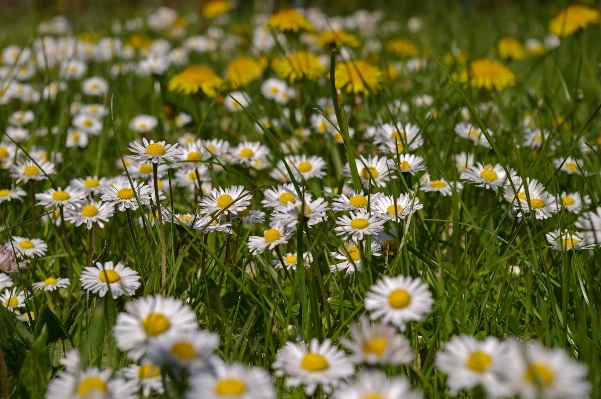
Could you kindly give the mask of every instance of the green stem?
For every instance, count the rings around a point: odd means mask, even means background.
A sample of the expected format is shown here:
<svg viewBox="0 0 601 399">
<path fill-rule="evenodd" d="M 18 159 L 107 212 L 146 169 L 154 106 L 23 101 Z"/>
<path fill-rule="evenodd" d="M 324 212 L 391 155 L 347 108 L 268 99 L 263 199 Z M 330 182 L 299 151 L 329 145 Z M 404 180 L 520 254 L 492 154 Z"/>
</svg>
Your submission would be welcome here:
<svg viewBox="0 0 601 399">
<path fill-rule="evenodd" d="M 163 288 L 163 295 L 165 294 L 165 290 L 167 273 L 166 244 L 164 227 L 162 218 L 162 214 L 160 206 L 158 184 L 158 163 L 153 163 L 153 175 L 154 179 L 155 199 L 155 205 L 156 205 L 160 236 L 161 252 L 161 285 Z"/>
</svg>

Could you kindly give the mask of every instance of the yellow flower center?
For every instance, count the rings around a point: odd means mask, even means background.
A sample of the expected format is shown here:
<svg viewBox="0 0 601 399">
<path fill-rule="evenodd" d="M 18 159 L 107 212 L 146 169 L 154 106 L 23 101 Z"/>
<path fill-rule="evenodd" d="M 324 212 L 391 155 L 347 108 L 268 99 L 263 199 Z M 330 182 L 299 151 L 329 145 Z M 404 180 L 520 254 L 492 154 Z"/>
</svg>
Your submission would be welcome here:
<svg viewBox="0 0 601 399">
<path fill-rule="evenodd" d="M 244 158 L 246 158 L 250 157 L 254 155 L 254 151 L 253 150 L 248 148 L 245 148 L 240 151 L 240 156 Z"/>
<path fill-rule="evenodd" d="M 79 134 L 75 133 L 73 133 L 72 136 L 71 135 L 73 141 L 78 142 L 80 137 Z"/>
<path fill-rule="evenodd" d="M 264 232 L 264 238 L 266 242 L 271 243 L 276 241 L 281 238 L 281 234 L 280 233 L 277 229 L 269 229 Z"/>
<path fill-rule="evenodd" d="M 183 221 L 187 222 L 191 222 L 195 219 L 194 218 L 188 215 L 185 215 L 182 217 Z"/>
<path fill-rule="evenodd" d="M 358 195 L 351 197 L 349 200 L 349 204 L 356 208 L 364 208 L 367 206 L 368 202 L 365 196 L 359 195 Z"/>
<path fill-rule="evenodd" d="M 225 378 L 227 379 L 222 379 L 216 384 L 215 389 L 215 394 L 223 396 L 241 396 L 246 390 L 246 384 L 242 381 L 238 379 L 230 378 Z"/>
<path fill-rule="evenodd" d="M 301 173 L 305 173 L 310 171 L 312 168 L 312 166 L 310 162 L 304 161 L 298 165 L 298 169 Z"/>
<path fill-rule="evenodd" d="M 402 309 L 409 305 L 411 301 L 411 296 L 406 290 L 402 289 L 396 289 L 391 291 L 388 298 L 390 306 L 395 309 Z"/>
<path fill-rule="evenodd" d="M 44 282 L 45 285 L 52 285 L 57 283 L 59 281 L 56 278 L 50 277 L 44 280 Z"/>
<path fill-rule="evenodd" d="M 292 264 L 297 262 L 297 256 L 293 255 L 289 255 L 284 259 L 286 263 L 288 263 Z"/>
<path fill-rule="evenodd" d="M 485 372 L 489 367 L 492 362 L 492 357 L 488 354 L 482 351 L 475 351 L 471 353 L 466 362 L 466 366 L 471 370 L 476 372 L 481 373 Z"/>
<path fill-rule="evenodd" d="M 90 127 L 91 127 L 93 123 L 92 120 L 88 119 L 86 119 L 83 124 L 85 125 L 83 126 Z"/>
<path fill-rule="evenodd" d="M 369 226 L 369 222 L 367 219 L 361 218 L 356 218 L 358 219 L 354 219 L 350 222 L 350 226 L 354 229 L 364 229 Z"/>
<path fill-rule="evenodd" d="M 273 86 L 270 88 L 270 92 L 273 94 L 277 94 L 279 92 L 279 88 L 277 86 Z"/>
<path fill-rule="evenodd" d="M 188 361 L 196 357 L 196 352 L 194 347 L 191 343 L 184 341 L 178 342 L 173 345 L 170 351 L 170 353 L 179 359 L 183 361 Z"/>
<path fill-rule="evenodd" d="M 113 270 L 101 270 L 99 274 L 99 279 L 104 283 L 113 283 L 117 282 L 121 279 L 119 274 Z"/>
<path fill-rule="evenodd" d="M 145 174 L 149 174 L 153 172 L 153 166 L 148 164 L 141 164 L 139 168 L 139 172 Z"/>
<path fill-rule="evenodd" d="M 23 249 L 31 249 L 35 247 L 35 244 L 32 242 L 28 240 L 24 240 L 19 243 L 19 246 Z"/>
<path fill-rule="evenodd" d="M 404 160 L 403 160 L 400 165 L 401 170 L 406 171 L 410 169 L 411 167 L 411 166 L 408 161 Z"/>
<path fill-rule="evenodd" d="M 147 146 L 146 150 L 146 154 L 156 156 L 164 155 L 165 154 L 165 150 L 164 146 L 158 143 L 152 143 Z"/>
<path fill-rule="evenodd" d="M 10 190 L 6 189 L 1 189 L 0 192 L 0 197 L 6 197 L 10 194 Z"/>
<path fill-rule="evenodd" d="M 94 217 L 94 216 L 98 215 L 99 212 L 97 207 L 94 205 L 84 205 L 82 209 L 81 214 L 86 217 Z"/>
<path fill-rule="evenodd" d="M 279 198 L 280 202 L 284 205 L 286 205 L 290 202 L 294 202 L 295 198 L 295 197 L 292 193 L 286 192 L 282 193 Z"/>
<path fill-rule="evenodd" d="M 570 162 L 566 162 L 564 165 L 566 169 L 572 172 L 574 172 L 578 170 L 578 166 L 576 163 Z"/>
<path fill-rule="evenodd" d="M 197 176 L 196 171 L 193 171 L 188 174 L 188 178 L 191 180 L 196 180 L 197 178 Z"/>
<path fill-rule="evenodd" d="M 379 357 L 381 357 L 384 353 L 387 347 L 387 342 L 385 338 L 375 338 L 375 339 L 368 341 L 364 346 L 364 354 L 369 355 L 367 354 L 374 353 Z"/>
<path fill-rule="evenodd" d="M 538 199 L 531 199 L 530 204 L 533 209 L 540 209 L 544 208 L 546 204 L 544 200 Z M 528 201 L 526 197 L 525 192 L 521 192 L 518 194 L 518 198 L 524 201 Z"/>
<path fill-rule="evenodd" d="M 575 200 L 571 197 L 567 196 L 563 196 L 565 197 L 562 197 L 563 204 L 566 206 L 570 206 L 574 204 L 575 202 Z M 1 193 L 0 195 L 1 197 Z"/>
<path fill-rule="evenodd" d="M 233 203 L 233 198 L 228 194 L 224 194 L 220 196 L 219 196 L 217 200 L 217 206 L 220 208 L 224 208 L 228 206 Z"/>
<path fill-rule="evenodd" d="M 312 210 L 311 209 L 308 205 L 305 205 L 304 214 L 305 216 L 310 215 Z M 301 212 L 301 208 L 299 204 L 296 208 L 298 209 L 299 213 Z"/>
<path fill-rule="evenodd" d="M 485 169 L 480 173 L 480 177 L 489 182 L 496 181 L 498 178 L 498 174 L 494 171 Z"/>
<path fill-rule="evenodd" d="M 469 133 L 469 137 L 470 136 L 477 138 L 480 137 L 481 133 L 480 131 L 474 129 L 470 129 Z"/>
<path fill-rule="evenodd" d="M 141 366 L 138 370 L 138 377 L 141 379 L 148 379 L 155 378 L 160 376 L 161 372 L 160 368 L 159 368 L 154 365 L 150 364 L 148 364 Z"/>
<path fill-rule="evenodd" d="M 325 357 L 320 354 L 314 353 L 307 353 L 303 358 L 301 362 L 301 367 L 308 371 L 313 372 L 318 372 L 326 370 L 329 366 L 327 361 Z"/>
<path fill-rule="evenodd" d="M 12 296 L 5 300 L 5 306 L 8 308 L 16 307 L 19 303 L 18 299 L 15 297 Z"/>
<path fill-rule="evenodd" d="M 189 153 L 188 154 L 186 158 L 189 161 L 201 161 L 202 159 L 202 155 L 199 153 L 194 151 Z"/>
<path fill-rule="evenodd" d="M 562 247 L 568 249 L 572 249 L 576 243 L 577 244 L 580 240 L 579 239 L 572 237 L 570 238 L 566 238 L 562 240 Z"/>
<path fill-rule="evenodd" d="M 350 258 L 354 261 L 358 261 L 361 257 L 361 254 L 359 248 L 355 246 L 351 246 L 346 249 Z"/>
<path fill-rule="evenodd" d="M 105 393 L 108 391 L 107 385 L 105 381 L 98 377 L 91 376 L 86 378 L 78 385 L 78 389 L 77 391 L 80 396 L 86 396 L 93 391 L 99 391 Z"/>
<path fill-rule="evenodd" d="M 9 157 L 9 153 L 7 149 L 4 147 L 0 146 L 0 158 L 7 158 Z"/>
<path fill-rule="evenodd" d="M 379 176 L 379 173 L 376 169 L 376 168 L 372 166 L 368 166 L 367 168 L 363 168 L 361 172 L 361 177 L 366 180 L 375 179 Z"/>
<path fill-rule="evenodd" d="M 52 199 L 56 201 L 65 201 L 69 199 L 70 198 L 70 194 L 68 192 L 64 191 L 55 191 L 52 196 Z"/>
<path fill-rule="evenodd" d="M 525 380 L 531 383 L 535 383 L 544 386 L 550 386 L 553 382 L 555 378 L 553 371 L 549 367 L 544 364 L 540 363 L 532 363 L 527 368 L 525 376 Z"/>
<path fill-rule="evenodd" d="M 123 188 L 119 190 L 117 194 L 118 199 L 123 200 L 129 200 L 133 198 L 134 196 L 134 192 L 132 188 Z"/>
<path fill-rule="evenodd" d="M 33 165 L 29 165 L 25 167 L 23 171 L 25 175 L 29 177 L 36 176 L 40 174 L 40 171 L 37 166 Z"/>
<path fill-rule="evenodd" d="M 371 393 L 369 394 L 364 396 L 362 399 L 383 399 L 385 398 L 381 395 L 376 393 Z"/>
<path fill-rule="evenodd" d="M 388 205 L 386 212 L 391 215 L 400 215 L 402 214 L 404 209 L 403 208 L 401 205 L 396 205 L 396 208 L 394 205 L 390 205 L 389 207 Z"/>
<path fill-rule="evenodd" d="M 432 188 L 441 189 L 446 187 L 447 185 L 446 183 L 440 180 L 435 180 L 431 182 L 430 185 Z"/>
<path fill-rule="evenodd" d="M 151 313 L 143 320 L 142 325 L 147 334 L 151 336 L 156 336 L 161 334 L 169 330 L 170 326 L 170 322 L 167 317 L 160 313 Z"/>
</svg>

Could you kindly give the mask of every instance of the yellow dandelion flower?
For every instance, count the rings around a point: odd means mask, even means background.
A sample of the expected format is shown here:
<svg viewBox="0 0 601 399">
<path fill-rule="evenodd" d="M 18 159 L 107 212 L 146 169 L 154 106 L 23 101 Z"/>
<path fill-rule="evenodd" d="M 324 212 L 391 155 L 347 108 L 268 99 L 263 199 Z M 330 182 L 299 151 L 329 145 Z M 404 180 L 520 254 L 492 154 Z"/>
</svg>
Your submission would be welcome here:
<svg viewBox="0 0 601 399">
<path fill-rule="evenodd" d="M 516 76 L 511 70 L 495 60 L 485 58 L 476 60 L 471 63 L 468 71 L 464 70 L 458 76 L 454 74 L 454 78 L 458 81 L 463 82 L 467 82 L 468 80 L 472 87 L 479 88 L 485 88 L 488 90 L 492 90 L 493 88 L 502 89 L 506 87 L 515 85 L 516 81 Z"/>
<path fill-rule="evenodd" d="M 242 56 L 233 60 L 227 67 L 227 79 L 233 87 L 243 87 L 256 80 L 260 77 L 263 71 L 263 67 L 260 62 L 250 57 Z"/>
<path fill-rule="evenodd" d="M 396 54 L 397 56 L 402 58 L 407 57 L 413 57 L 418 56 L 419 52 L 416 46 L 408 40 L 404 39 L 395 39 L 388 42 L 386 46 L 387 50 L 391 52 Z"/>
<path fill-rule="evenodd" d="M 150 47 L 153 41 L 152 38 L 149 37 L 145 35 L 139 34 L 133 34 L 126 43 L 127 44 L 131 46 L 135 49 L 138 50 L 142 49 L 146 49 Z"/>
<path fill-rule="evenodd" d="M 171 91 L 183 92 L 188 95 L 189 94 L 198 92 L 200 90 L 208 96 L 213 97 L 216 95 L 216 91 L 224 81 L 212 69 L 204 65 L 193 65 L 187 67 L 181 72 L 171 78 L 168 85 L 168 89 Z"/>
<path fill-rule="evenodd" d="M 363 60 L 355 60 L 349 62 L 337 64 L 335 70 L 335 77 L 337 85 L 342 88 L 346 87 L 346 92 L 351 93 L 358 94 L 362 93 L 366 95 L 377 91 L 381 88 L 381 84 L 383 77 L 383 73 L 376 67 Z"/>
<path fill-rule="evenodd" d="M 317 37 L 317 41 L 320 45 L 329 47 L 333 46 L 342 47 L 340 46 L 358 47 L 360 43 L 356 36 L 344 30 L 340 30 L 334 31 L 331 30 L 320 33 Z"/>
<path fill-rule="evenodd" d="M 208 20 L 213 19 L 222 15 L 228 12 L 232 8 L 229 0 L 213 0 L 209 1 L 202 7 L 201 14 L 203 18 Z"/>
<path fill-rule="evenodd" d="M 279 11 L 270 18 L 268 22 L 269 27 L 284 33 L 297 33 L 313 31 L 314 29 L 311 23 L 299 12 L 293 9 L 284 9 Z"/>
<path fill-rule="evenodd" d="M 315 54 L 302 51 L 294 53 L 284 58 L 277 58 L 272 61 L 272 67 L 279 76 L 285 79 L 287 78 L 291 83 L 305 78 L 309 80 L 315 80 L 324 75 L 325 69 L 320 63 L 318 58 Z"/>
<path fill-rule="evenodd" d="M 526 58 L 527 54 L 526 48 L 524 46 L 519 40 L 512 38 L 504 38 L 498 41 L 498 52 L 500 57 L 504 59 L 511 59 L 516 60 Z"/>
<path fill-rule="evenodd" d="M 582 5 L 574 4 L 559 12 L 551 21 L 549 27 L 551 33 L 557 36 L 566 36 L 570 35 L 592 23 L 598 23 L 600 18 L 600 11 Z"/>
</svg>

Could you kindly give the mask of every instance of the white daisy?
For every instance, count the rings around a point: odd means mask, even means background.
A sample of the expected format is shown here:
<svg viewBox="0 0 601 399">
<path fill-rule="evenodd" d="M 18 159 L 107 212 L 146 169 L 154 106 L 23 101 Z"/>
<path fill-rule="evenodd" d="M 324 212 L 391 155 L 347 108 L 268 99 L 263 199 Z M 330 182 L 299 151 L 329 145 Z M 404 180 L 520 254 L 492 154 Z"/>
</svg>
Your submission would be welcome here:
<svg viewBox="0 0 601 399">
<path fill-rule="evenodd" d="M 75 148 L 77 147 L 82 148 L 86 148 L 89 142 L 88 133 L 82 130 L 74 129 L 70 128 L 67 133 L 66 148 Z"/>
<path fill-rule="evenodd" d="M 67 278 L 59 278 L 49 277 L 44 280 L 45 281 L 33 283 L 33 287 L 36 292 L 41 290 L 46 291 L 53 291 L 59 288 L 67 288 L 70 284 L 70 280 Z"/>
<path fill-rule="evenodd" d="M 12 280 L 7 274 L 3 273 L 0 272 L 0 291 L 2 291 L 7 288 L 12 287 L 14 283 L 13 282 Z"/>
<path fill-rule="evenodd" d="M 557 200 L 558 204 L 559 204 L 569 212 L 575 213 L 579 213 L 584 207 L 589 207 L 591 202 L 589 195 L 582 196 L 577 192 L 567 193 L 563 191 Z"/>
<path fill-rule="evenodd" d="M 583 164 L 582 160 L 575 159 L 570 156 L 566 158 L 560 158 L 553 161 L 555 168 L 559 169 L 569 174 L 586 174 L 586 171 L 583 170 Z"/>
<path fill-rule="evenodd" d="M 232 219 L 237 219 L 244 223 L 252 224 L 257 223 L 264 223 L 265 219 L 265 213 L 261 211 L 244 209 L 246 210 L 239 211 L 234 216 L 233 214 Z"/>
<path fill-rule="evenodd" d="M 95 76 L 82 81 L 82 92 L 87 95 L 94 96 L 101 96 L 107 93 L 108 89 L 108 85 L 106 81 L 100 77 Z"/>
<path fill-rule="evenodd" d="M 103 189 L 101 199 L 116 206 L 120 212 L 126 209 L 136 210 L 141 205 L 145 205 L 149 203 L 154 189 L 143 183 L 138 183 L 137 180 L 132 180 L 133 185 L 130 185 L 129 181 L 117 181 Z"/>
<path fill-rule="evenodd" d="M 313 178 L 322 178 L 325 174 L 324 168 L 326 164 L 322 157 L 312 156 L 308 157 L 304 155 L 296 155 L 288 157 L 286 160 L 296 179 L 303 179 L 307 180 Z"/>
<path fill-rule="evenodd" d="M 188 124 L 193 120 L 191 116 L 183 112 L 180 112 L 174 119 L 174 121 L 175 125 L 179 128 L 181 128 Z"/>
<path fill-rule="evenodd" d="M 137 162 L 133 161 L 131 164 L 126 166 L 128 172 L 131 178 L 139 179 L 152 179 L 154 170 L 153 163 L 149 162 Z M 159 164 L 157 168 L 157 176 L 160 180 L 167 172 L 169 166 L 165 164 Z"/>
<path fill-rule="evenodd" d="M 108 369 L 100 370 L 94 367 L 89 367 L 81 372 L 71 372 L 64 370 L 48 384 L 45 399 L 52 399 L 58 398 L 69 399 L 136 399 L 137 384 L 133 381 L 127 382 L 118 378 L 111 378 L 112 370 Z"/>
<path fill-rule="evenodd" d="M 288 184 L 279 185 L 275 188 L 265 189 L 267 190 L 263 191 L 264 198 L 261 202 L 262 205 L 269 208 L 275 208 L 288 205 L 290 203 L 296 203 L 299 199 L 296 190 L 293 184 L 288 183 Z"/>
<path fill-rule="evenodd" d="M 31 160 L 26 160 L 10 166 L 11 178 L 17 179 L 16 183 L 27 182 L 31 180 L 43 180 L 47 179 L 47 175 L 55 174 L 55 165 L 50 162 L 38 162 L 37 165 Z"/>
<path fill-rule="evenodd" d="M 345 347 L 351 351 L 350 359 L 356 363 L 365 363 L 369 365 L 384 365 L 397 366 L 403 364 L 409 364 L 414 360 L 413 349 L 409 340 L 399 333 L 397 329 L 389 325 L 378 323 L 371 324 L 367 316 L 360 317 L 359 323 L 352 326 L 350 331 L 351 339 L 341 338 L 340 341 Z"/>
<path fill-rule="evenodd" d="M 140 359 L 146 353 L 149 343 L 149 339 L 181 331 L 195 330 L 198 326 L 195 313 L 185 304 L 180 300 L 173 298 L 164 298 L 159 295 L 141 298 L 126 303 L 125 307 L 127 312 L 118 314 L 114 331 L 114 335 L 118 348 L 124 351 L 128 351 L 128 357 L 134 360 Z"/>
<path fill-rule="evenodd" d="M 215 188 L 206 196 L 201 200 L 200 205 L 202 214 L 210 214 L 214 212 L 221 212 L 225 214 L 236 214 L 240 211 L 245 210 L 250 204 L 252 197 L 249 192 L 245 190 L 243 186 L 232 186 L 228 188 Z"/>
<path fill-rule="evenodd" d="M 85 114 L 79 114 L 73 119 L 72 123 L 75 128 L 80 131 L 89 134 L 94 135 L 98 135 L 102 129 L 102 122 L 96 118 Z"/>
<path fill-rule="evenodd" d="M 463 173 L 467 168 L 473 166 L 474 164 L 474 154 L 470 153 L 462 152 L 461 153 L 452 155 L 452 157 L 459 172 L 459 173 Z"/>
<path fill-rule="evenodd" d="M 464 187 L 460 182 L 456 182 L 452 184 L 448 182 L 443 178 L 431 180 L 428 172 L 421 177 L 420 182 L 421 184 L 419 189 L 422 191 L 431 192 L 438 192 L 444 196 L 451 196 L 454 189 L 459 191 Z"/>
<path fill-rule="evenodd" d="M 99 177 L 95 175 L 93 176 L 89 176 L 84 179 L 80 178 L 74 179 L 68 184 L 73 187 L 85 191 L 88 195 L 99 194 L 108 184 L 107 179 L 103 177 L 99 178 Z"/>
<path fill-rule="evenodd" d="M 285 81 L 275 78 L 267 78 L 262 84 L 260 90 L 263 96 L 269 99 L 277 101 L 282 92 L 286 91 L 288 87 Z"/>
<path fill-rule="evenodd" d="M 81 205 L 85 198 L 85 192 L 81 190 L 67 186 L 63 191 L 60 187 L 57 189 L 49 189 L 43 193 L 35 194 L 36 199 L 39 199 L 37 204 L 51 209 L 57 208 L 62 206 L 66 209 L 74 209 Z"/>
<path fill-rule="evenodd" d="M 240 164 L 248 166 L 252 166 L 252 164 L 258 160 L 264 160 L 270 152 L 268 148 L 259 142 L 244 141 L 237 146 L 230 149 L 229 153 L 232 157 L 234 162 Z"/>
<path fill-rule="evenodd" d="M 470 140 L 476 144 L 487 148 L 491 148 L 490 144 L 480 128 L 476 127 L 469 123 L 461 122 L 454 126 L 455 133 L 461 137 L 465 138 Z M 493 132 L 488 128 L 488 133 L 493 137 Z"/>
<path fill-rule="evenodd" d="M 109 291 L 115 299 L 122 295 L 132 296 L 141 285 L 139 281 L 140 277 L 138 273 L 132 269 L 125 266 L 120 262 L 115 266 L 112 261 L 103 263 L 97 262 L 95 266 L 90 266 L 85 268 L 80 276 L 80 280 L 82 284 L 82 289 L 97 293 L 100 297 L 104 297 Z"/>
<path fill-rule="evenodd" d="M 590 237 L 585 234 L 575 232 L 571 233 L 567 229 L 562 231 L 558 229 L 546 234 L 546 238 L 552 249 L 559 251 L 565 251 L 589 249 L 595 246 L 594 240 L 590 240 Z"/>
<path fill-rule="evenodd" d="M 376 282 L 370 289 L 365 298 L 365 309 L 372 311 L 371 316 L 372 320 L 382 317 L 384 322 L 393 324 L 398 327 L 403 331 L 406 329 L 406 322 L 411 321 L 422 321 L 429 312 L 434 301 L 427 285 L 419 278 L 406 277 L 402 276 L 390 277 L 386 276 Z"/>
<path fill-rule="evenodd" d="M 355 240 L 362 240 L 365 235 L 377 234 L 383 230 L 383 225 L 385 221 L 362 210 L 357 212 L 351 212 L 349 216 L 345 216 L 339 217 L 336 221 L 336 225 L 334 231 L 340 234 L 351 238 Z"/>
<path fill-rule="evenodd" d="M 156 164 L 166 162 L 164 161 L 175 162 L 181 154 L 181 150 L 177 148 L 178 144 L 166 144 L 165 141 L 154 142 L 153 140 L 148 141 L 144 137 L 141 144 L 135 141 L 130 143 L 129 150 L 138 155 L 129 156 L 131 158 L 143 162 L 151 162 Z"/>
<path fill-rule="evenodd" d="M 271 263 L 277 271 L 279 269 L 285 268 L 289 270 L 296 270 L 298 262 L 298 257 L 296 253 L 287 253 L 282 257 L 282 261 L 278 259 L 276 260 L 272 260 Z M 313 260 L 313 255 L 309 252 L 305 252 L 303 255 L 303 261 L 304 267 L 309 267 Z"/>
<path fill-rule="evenodd" d="M 507 179 L 507 174 L 501 165 L 497 164 L 493 166 L 489 164 L 485 165 L 478 162 L 476 165 L 468 167 L 461 175 L 459 178 L 468 182 L 476 184 L 476 186 L 491 189 L 496 192 L 501 187 L 503 187 Z"/>
<path fill-rule="evenodd" d="M 311 226 L 323 221 L 327 220 L 326 212 L 328 208 L 327 203 L 323 198 L 319 198 L 312 200 L 309 198 L 305 198 L 304 204 L 300 201 L 293 203 L 289 203 L 285 206 L 276 207 L 271 216 L 270 226 L 280 224 L 287 228 L 295 228 L 300 220 L 301 215 L 302 213 L 307 224 Z"/>
<path fill-rule="evenodd" d="M 149 115 L 139 115 L 130 121 L 129 128 L 134 131 L 140 133 L 146 133 L 151 131 L 158 125 L 158 121 L 156 117 Z"/>
<path fill-rule="evenodd" d="M 201 142 L 196 141 L 194 142 L 185 144 L 182 148 L 182 152 L 178 161 L 178 165 L 188 169 L 193 168 L 197 166 L 199 162 L 209 160 L 213 155 L 203 146 Z"/>
<path fill-rule="evenodd" d="M 161 368 L 145 360 L 144 363 L 140 365 L 132 364 L 127 367 L 120 369 L 119 372 L 125 379 L 135 382 L 139 389 L 142 388 L 142 395 L 145 397 L 149 397 L 152 391 L 162 394 L 164 392 L 164 388 L 162 379 Z"/>
<path fill-rule="evenodd" d="M 397 222 L 412 214 L 418 210 L 423 208 L 423 204 L 421 204 L 418 198 L 410 194 L 400 194 L 400 196 L 395 200 L 393 196 L 383 196 L 379 198 L 376 201 L 373 208 L 373 212 L 380 217 L 380 218 Z"/>
<path fill-rule="evenodd" d="M 381 187 L 385 187 L 389 179 L 389 169 L 395 169 L 394 165 L 391 161 L 384 157 L 379 158 L 378 155 L 372 158 L 371 155 L 367 158 L 361 157 L 355 160 L 357 169 L 362 183 L 365 188 L 372 186 Z M 348 164 L 346 164 L 343 171 L 346 176 L 350 176 L 350 169 Z"/>
<path fill-rule="evenodd" d="M 17 187 L 13 188 L 15 189 L 0 189 L 0 203 L 7 201 L 12 201 L 10 200 L 16 199 L 20 201 L 22 201 L 21 197 L 28 195 L 25 191 Z"/>
<path fill-rule="evenodd" d="M 404 376 L 400 376 L 389 378 L 385 373 L 375 370 L 371 370 L 360 373 L 354 382 L 346 384 L 334 391 L 333 398 L 336 399 L 422 399 L 425 398 L 421 392 L 412 389 L 409 380 Z"/>
<path fill-rule="evenodd" d="M 233 112 L 237 112 L 242 110 L 248 106 L 250 102 L 250 99 L 247 93 L 242 91 L 234 91 L 229 93 L 224 97 L 223 104 L 228 111 Z"/>
<path fill-rule="evenodd" d="M 550 133 L 547 131 L 542 131 L 539 129 L 531 129 L 529 128 L 525 130 L 524 137 L 523 145 L 527 147 L 534 148 L 540 148 L 543 142 L 544 141 L 548 140 Z"/>
<path fill-rule="evenodd" d="M 12 289 L 8 289 L 3 292 L 0 296 L 0 301 L 3 305 L 6 308 L 10 311 L 16 312 L 18 308 L 23 307 L 25 303 L 25 296 L 23 291 L 19 291 L 17 287 L 13 287 Z"/>
<path fill-rule="evenodd" d="M 250 236 L 248 240 L 248 247 L 252 255 L 261 254 L 266 249 L 272 249 L 281 244 L 287 243 L 293 233 L 293 229 L 288 229 L 281 225 L 275 225 L 264 231 L 263 236 Z"/>
<path fill-rule="evenodd" d="M 216 218 L 210 215 L 204 215 L 206 216 L 198 217 L 195 221 L 193 227 L 195 230 L 202 231 L 205 235 L 214 232 L 223 232 L 227 234 L 232 234 L 233 232 L 231 222 L 225 222 L 221 216 Z"/>
<path fill-rule="evenodd" d="M 516 196 L 510 183 L 506 184 L 504 191 L 504 198 L 513 205 L 514 210 L 518 212 L 518 216 L 522 217 L 522 212 L 527 213 L 534 212 L 536 219 L 545 219 L 549 217 L 558 210 L 556 199 L 553 195 L 545 191 L 543 185 L 534 179 L 527 179 L 528 192 L 530 199 L 529 201 L 521 178 L 517 177 L 512 180 L 513 186 L 518 191 Z"/>
<path fill-rule="evenodd" d="M 92 229 L 95 222 L 100 228 L 104 228 L 104 222 L 108 222 L 110 217 L 112 217 L 114 213 L 114 208 L 112 204 L 104 203 L 100 201 L 95 201 L 91 200 L 82 204 L 74 210 L 67 210 L 65 213 L 65 220 L 79 226 L 85 223 L 88 230 Z"/>
<path fill-rule="evenodd" d="M 453 337 L 450 341 L 444 344 L 444 352 L 437 352 L 435 363 L 437 368 L 447 374 L 447 384 L 450 389 L 450 394 L 454 396 L 458 394 L 461 389 L 471 389 L 479 385 L 483 387 L 488 398 L 500 398 L 509 396 L 513 393 L 502 378 L 502 373 L 507 366 L 507 346 L 495 337 L 488 337 L 482 341 L 478 341 L 473 336 L 463 335 Z"/>
<path fill-rule="evenodd" d="M 330 269 L 332 273 L 344 270 L 347 276 L 355 272 L 355 271 L 362 272 L 361 245 L 355 241 L 348 241 L 350 242 L 345 242 L 343 246 L 339 246 L 336 252 L 331 252 L 331 255 L 337 260 L 341 260 L 342 262 L 331 264 Z M 380 255 L 379 253 L 380 245 L 373 240 L 371 246 L 372 255 L 376 256 Z"/>
<path fill-rule="evenodd" d="M 414 151 L 423 145 L 423 139 L 421 136 L 419 127 L 408 123 L 404 124 L 400 123 L 386 123 L 379 127 L 376 131 L 374 139 L 374 144 L 384 144 L 384 146 L 379 148 L 381 151 L 395 154 L 410 151 Z"/>
<path fill-rule="evenodd" d="M 335 211 L 367 211 L 368 207 L 373 210 L 374 204 L 377 199 L 381 197 L 382 193 L 377 193 L 366 195 L 361 190 L 356 192 L 352 191 L 346 194 L 341 194 L 335 198 L 332 204 L 332 209 Z"/>
<path fill-rule="evenodd" d="M 313 338 L 308 349 L 305 343 L 296 344 L 289 341 L 277 355 L 276 361 L 272 364 L 276 376 L 287 376 L 285 386 L 289 387 L 304 386 L 306 395 L 312 396 L 318 385 L 322 386 L 324 392 L 328 394 L 344 380 L 351 377 L 354 373 L 354 367 L 344 353 L 332 345 L 328 338 L 320 344 L 317 339 Z"/>
<path fill-rule="evenodd" d="M 200 183 L 201 187 L 207 182 L 211 181 L 209 170 L 207 166 L 203 164 L 197 164 L 194 169 L 180 169 L 175 172 L 175 181 L 178 186 L 185 187 L 198 190 L 200 188 L 198 186 Z M 203 188 L 203 196 L 205 190 Z"/>
<path fill-rule="evenodd" d="M 43 240 L 35 238 L 26 238 L 17 236 L 13 236 L 12 239 L 13 245 L 16 251 L 16 255 L 20 258 L 27 257 L 34 258 L 37 256 L 44 256 L 48 248 L 46 243 Z"/>
<path fill-rule="evenodd" d="M 424 161 L 423 157 L 410 154 L 400 154 L 398 159 L 395 158 L 395 163 L 397 163 L 399 168 L 402 173 L 409 173 L 413 175 L 417 172 L 427 170 Z"/>
<path fill-rule="evenodd" d="M 219 337 L 217 334 L 199 330 L 188 330 L 175 332 L 171 334 L 164 334 L 152 340 L 152 344 L 148 348 L 146 356 L 152 363 L 162 367 L 170 367 L 179 370 L 185 369 L 191 372 L 206 372 L 210 367 L 211 359 L 214 355 L 215 351 L 219 345 Z"/>
</svg>

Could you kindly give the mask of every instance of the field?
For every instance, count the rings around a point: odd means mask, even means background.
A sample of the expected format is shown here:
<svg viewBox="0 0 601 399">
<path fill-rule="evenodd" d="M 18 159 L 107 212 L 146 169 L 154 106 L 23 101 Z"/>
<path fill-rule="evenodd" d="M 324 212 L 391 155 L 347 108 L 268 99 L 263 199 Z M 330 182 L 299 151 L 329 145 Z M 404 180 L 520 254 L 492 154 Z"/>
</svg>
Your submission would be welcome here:
<svg viewBox="0 0 601 399">
<path fill-rule="evenodd" d="M 601 286 L 601 60 L 598 4 L 553 2 L 502 3 L 494 7 L 444 2 L 398 7 L 377 1 L 368 12 L 340 2 L 302 9 L 254 7 L 213 0 L 201 7 L 106 10 L 37 20 L 27 15 L 6 22 L 0 43 L 0 398 L 96 399 L 171 398 L 260 399 L 316 397 L 341 399 L 466 398 L 601 398 L 600 290 Z"/>
</svg>

